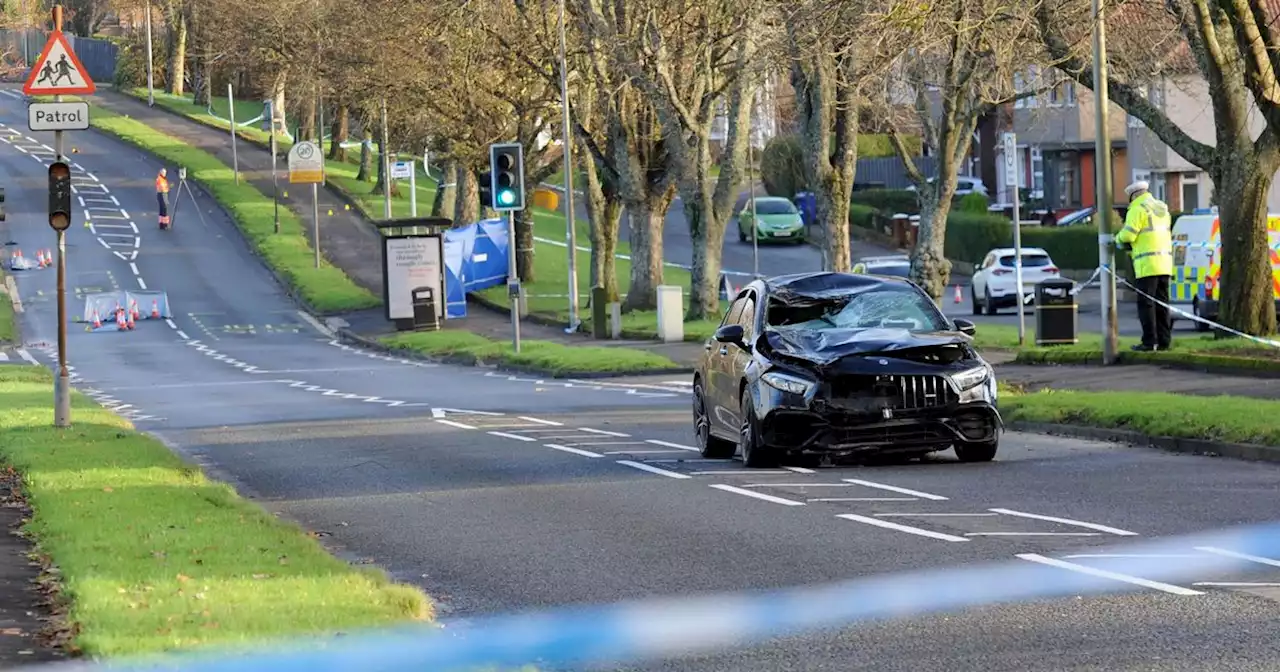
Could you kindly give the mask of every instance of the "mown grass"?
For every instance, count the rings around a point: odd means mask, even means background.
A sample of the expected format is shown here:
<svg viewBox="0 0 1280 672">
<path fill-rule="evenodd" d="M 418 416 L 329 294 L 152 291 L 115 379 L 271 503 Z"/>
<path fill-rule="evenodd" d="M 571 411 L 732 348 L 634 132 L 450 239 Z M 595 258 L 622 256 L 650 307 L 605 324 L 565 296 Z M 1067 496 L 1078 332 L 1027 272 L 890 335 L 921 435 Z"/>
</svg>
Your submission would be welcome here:
<svg viewBox="0 0 1280 672">
<path fill-rule="evenodd" d="M 414 587 L 392 583 L 378 571 L 356 568 L 333 557 L 302 529 L 281 521 L 237 495 L 230 486 L 207 479 L 198 468 L 185 463 L 158 441 L 133 430 L 128 422 L 76 393 L 73 398 L 73 428 L 57 429 L 52 426 L 52 378 L 41 366 L 0 368 L 0 459 L 21 473 L 35 515 L 27 528 L 58 570 L 72 625 L 80 630 L 74 644 L 90 655 L 126 655 L 216 644 L 239 644 L 270 637 L 330 633 L 411 621 L 429 621 L 434 615 L 429 599 Z"/>
<path fill-rule="evenodd" d="M 1079 425 L 1111 429 L 1127 429 L 1151 436 L 1215 440 L 1230 442 L 1280 445 L 1280 424 L 1274 420 L 1280 416 L 1280 401 L 1223 395 L 1210 397 L 1183 395 L 1159 392 L 1096 392 L 1044 390 L 1032 393 L 1012 393 L 1001 390 L 1000 409 L 1006 420 Z"/>
<path fill-rule="evenodd" d="M 5 283 L 5 273 L 0 269 L 0 345 L 12 345 L 18 342 L 18 333 L 17 317 L 13 309 L 11 297 L 4 291 Z"/>
<path fill-rule="evenodd" d="M 116 114 L 95 105 L 91 122 L 94 128 L 110 134 L 169 161 L 185 166 L 190 177 L 208 189 L 223 208 L 230 214 L 245 237 L 270 267 L 276 271 L 308 306 L 320 313 L 338 313 L 372 307 L 380 304 L 379 298 L 357 285 L 338 268 L 323 259 L 319 269 L 314 266 L 314 251 L 304 232 L 301 220 L 287 208 L 280 211 L 280 234 L 274 233 L 273 200 L 246 182 L 236 183 L 232 169 L 212 155 L 127 117 Z"/>
<path fill-rule="evenodd" d="M 1136 364 L 1178 364 L 1209 367 L 1240 368 L 1263 370 L 1280 370 L 1280 348 L 1274 348 L 1242 338 L 1217 338 L 1211 334 L 1198 334 L 1193 336 L 1175 335 L 1172 349 L 1164 352 L 1132 352 L 1128 348 L 1139 343 L 1140 339 L 1132 337 L 1119 338 L 1118 362 Z M 1018 347 L 1016 326 L 979 324 L 975 337 L 975 346 L 981 349 L 1018 350 L 1015 362 L 1033 364 L 1068 364 L 1099 363 L 1102 357 L 1102 337 L 1096 333 L 1080 333 L 1078 344 L 1038 347 L 1034 345 L 1035 333 L 1033 325 L 1028 324 L 1024 348 Z"/>
<path fill-rule="evenodd" d="M 661 355 L 645 351 L 619 347 L 581 346 L 534 340 L 521 340 L 521 353 L 515 353 L 510 342 L 494 340 L 471 332 L 450 330 L 431 332 L 413 332 L 382 337 L 379 342 L 388 347 L 434 357 L 458 358 L 471 363 L 504 364 L 529 368 L 555 375 L 565 375 L 591 373 L 638 373 L 683 368 L 676 363 Z"/>
</svg>

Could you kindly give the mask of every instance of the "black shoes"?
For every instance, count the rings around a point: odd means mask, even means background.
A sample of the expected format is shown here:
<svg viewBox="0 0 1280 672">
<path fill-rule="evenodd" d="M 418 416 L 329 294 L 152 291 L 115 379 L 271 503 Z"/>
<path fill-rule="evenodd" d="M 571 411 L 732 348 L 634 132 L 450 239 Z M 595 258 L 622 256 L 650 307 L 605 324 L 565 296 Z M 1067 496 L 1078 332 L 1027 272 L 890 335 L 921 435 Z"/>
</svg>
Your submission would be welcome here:
<svg viewBox="0 0 1280 672">
<path fill-rule="evenodd" d="M 1144 352 L 1167 351 L 1171 349 L 1171 344 L 1167 345 L 1154 346 L 1145 344 L 1139 344 L 1137 345 L 1131 346 L 1131 351 L 1138 352 Z"/>
</svg>

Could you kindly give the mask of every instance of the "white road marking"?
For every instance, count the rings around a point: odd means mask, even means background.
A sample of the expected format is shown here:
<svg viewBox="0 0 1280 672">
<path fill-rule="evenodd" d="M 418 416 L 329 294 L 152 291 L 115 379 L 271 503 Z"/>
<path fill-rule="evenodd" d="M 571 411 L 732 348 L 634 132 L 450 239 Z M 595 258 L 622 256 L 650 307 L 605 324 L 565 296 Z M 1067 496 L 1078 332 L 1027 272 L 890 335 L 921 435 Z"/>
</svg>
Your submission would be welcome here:
<svg viewBox="0 0 1280 672">
<path fill-rule="evenodd" d="M 17 349 L 16 352 L 20 358 L 29 363 L 33 365 L 39 365 L 39 362 L 25 349 Z"/>
<path fill-rule="evenodd" d="M 1246 560 L 1257 563 L 1271 566 L 1280 567 L 1280 561 L 1264 557 L 1240 553 L 1224 549 L 1213 547 L 1196 547 L 1196 550 L 1227 557 Z"/>
<path fill-rule="evenodd" d="M 608 436 L 625 438 L 631 436 L 628 434 L 584 427 L 580 427 L 576 429 L 579 431 Z"/>
<path fill-rule="evenodd" d="M 841 479 L 845 482 L 896 492 L 934 501 L 946 501 L 948 498 L 941 496 L 891 485 L 877 483 L 869 481 L 857 479 Z"/>
<path fill-rule="evenodd" d="M 691 476 L 658 468 L 645 464 L 628 460 L 616 460 L 617 463 L 640 470 L 676 479 L 690 479 Z"/>
<path fill-rule="evenodd" d="M 96 238 L 101 245 L 106 249 L 110 249 L 111 246 L 104 240 L 100 237 Z"/>
<path fill-rule="evenodd" d="M 147 286 L 143 278 L 139 277 L 137 278 L 136 278 L 139 285 L 141 289 L 146 290 Z"/>
<path fill-rule="evenodd" d="M 176 324 L 172 319 L 168 318 L 166 318 L 166 322 L 168 326 L 172 329 L 177 329 L 177 325 Z"/>
<path fill-rule="evenodd" d="M 609 455 L 640 455 L 657 454 L 676 453 L 682 451 L 668 450 L 628 450 L 626 451 L 607 451 L 602 454 Z M 591 445 L 589 444 L 576 444 L 579 445 Z"/>
<path fill-rule="evenodd" d="M 805 506 L 804 502 L 797 501 L 773 496 L 724 484 L 713 484 L 709 487 L 716 489 L 762 500 L 789 506 Z"/>
<path fill-rule="evenodd" d="M 1015 556 L 1021 559 L 1088 575 L 1124 582 L 1174 594 L 1187 596 L 1204 594 L 1203 592 L 1165 583 L 1145 579 L 1129 575 L 1107 571 L 1031 553 L 1026 553 Z"/>
<path fill-rule="evenodd" d="M 1107 553 L 1099 553 L 1095 554 L 1075 554 L 1063 556 L 1070 559 L 1077 558 L 1105 558 L 1128 559 L 1194 559 L 1204 557 L 1196 554 L 1145 554 L 1141 553 L 1131 554 Z"/>
<path fill-rule="evenodd" d="M 1280 587 L 1280 583 L 1262 583 L 1240 582 L 1198 582 L 1191 585 L 1198 586 L 1223 587 Z"/>
<path fill-rule="evenodd" d="M 713 470 L 695 471 L 690 473 L 700 475 L 754 475 L 774 473 L 782 474 L 787 473 L 780 470 L 751 469 L 753 470 Z M 688 462 L 691 460 L 680 460 L 683 462 Z"/>
<path fill-rule="evenodd" d="M 1100 536 L 1102 533 L 1092 532 L 976 532 L 974 533 L 965 533 L 965 536 L 1069 536 L 1073 537 L 1082 536 Z"/>
<path fill-rule="evenodd" d="M 319 332 L 330 338 L 336 338 L 336 334 L 331 330 L 308 313 L 302 310 L 298 310 L 297 313 L 301 319 L 302 319 Z"/>
<path fill-rule="evenodd" d="M 518 416 L 520 419 L 539 424 L 547 425 L 552 426 L 563 426 L 563 423 L 551 421 L 525 416 Z"/>
<path fill-rule="evenodd" d="M 991 517 L 999 515 L 994 513 L 877 513 L 876 516 L 881 517 Z"/>
<path fill-rule="evenodd" d="M 1121 536 L 1139 536 L 1138 533 L 1103 525 L 1070 519 L 1022 512 L 999 508 L 988 509 L 996 513 L 1046 521 L 1086 528 Z"/>
<path fill-rule="evenodd" d="M 477 427 L 446 419 L 440 418 L 436 418 L 437 422 L 458 428 L 472 430 L 477 429 Z"/>
<path fill-rule="evenodd" d="M 140 275 L 140 272 L 135 262 L 130 262 L 129 266 L 130 266 L 131 271 L 136 275 Z"/>
<path fill-rule="evenodd" d="M 189 336 L 183 331 L 181 330 L 176 330 L 177 335 L 184 340 L 190 340 Z"/>
<path fill-rule="evenodd" d="M 536 441 L 537 439 L 530 437 L 514 434 L 496 431 L 488 431 L 487 433 L 494 436 L 522 441 L 531 442 Z"/>
<path fill-rule="evenodd" d="M 643 441 L 602 441 L 598 442 L 578 442 L 573 445 L 586 446 L 605 446 L 628 445 L 648 445 Z M 660 452 L 684 452 L 682 451 L 657 451 Z"/>
<path fill-rule="evenodd" d="M 650 444 L 696 452 L 698 452 L 698 448 L 690 446 L 659 440 L 648 439 L 645 442 Z"/>
<path fill-rule="evenodd" d="M 838 514 L 837 517 L 848 520 L 925 537 L 952 542 L 966 542 L 971 540 L 967 538 L 900 524 L 869 517 L 853 514 Z"/>
<path fill-rule="evenodd" d="M 807 474 L 813 474 L 817 472 L 815 470 L 801 467 L 784 466 L 780 468 L 796 473 Z"/>
<path fill-rule="evenodd" d="M 841 483 L 753 483 L 740 486 L 746 488 L 769 487 L 796 487 L 800 488 L 817 487 L 852 487 L 851 484 Z M 759 470 L 753 470 L 747 473 L 759 473 Z"/>
<path fill-rule="evenodd" d="M 916 498 L 896 497 L 890 497 L 876 498 L 811 498 L 806 501 L 813 502 L 876 502 L 899 501 L 916 501 Z"/>
<path fill-rule="evenodd" d="M 599 458 L 603 455 L 592 452 L 558 444 L 544 444 L 544 446 L 550 448 L 566 452 L 591 458 Z"/>
</svg>

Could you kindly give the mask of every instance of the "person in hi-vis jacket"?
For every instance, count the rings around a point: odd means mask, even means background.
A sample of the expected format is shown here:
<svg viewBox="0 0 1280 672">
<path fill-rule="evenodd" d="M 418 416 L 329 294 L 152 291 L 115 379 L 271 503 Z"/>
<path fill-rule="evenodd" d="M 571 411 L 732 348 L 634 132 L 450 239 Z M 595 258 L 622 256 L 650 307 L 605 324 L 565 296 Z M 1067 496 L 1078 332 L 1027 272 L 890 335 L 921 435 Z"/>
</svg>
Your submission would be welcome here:
<svg viewBox="0 0 1280 672">
<path fill-rule="evenodd" d="M 155 182 L 156 194 L 158 203 L 159 223 L 162 228 L 166 228 L 170 223 L 170 218 L 168 214 L 168 200 L 169 184 L 167 178 L 167 169 L 161 168 L 158 173 Z"/>
<path fill-rule="evenodd" d="M 1130 201 L 1124 226 L 1116 236 L 1117 246 L 1129 249 L 1139 292 L 1137 299 L 1138 314 L 1142 329 L 1142 343 L 1131 348 L 1136 351 L 1168 350 L 1171 346 L 1172 328 L 1169 312 L 1171 278 L 1174 272 L 1170 212 L 1167 205 L 1153 196 L 1146 181 L 1137 181 L 1125 188 L 1125 192 Z"/>
</svg>

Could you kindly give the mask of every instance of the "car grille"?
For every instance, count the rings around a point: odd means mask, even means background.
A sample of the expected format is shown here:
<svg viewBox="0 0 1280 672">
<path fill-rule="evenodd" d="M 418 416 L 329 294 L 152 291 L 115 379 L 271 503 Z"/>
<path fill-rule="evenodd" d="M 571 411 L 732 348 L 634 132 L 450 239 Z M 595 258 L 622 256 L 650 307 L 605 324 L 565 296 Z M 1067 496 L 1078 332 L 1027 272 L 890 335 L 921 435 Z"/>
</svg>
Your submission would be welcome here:
<svg viewBox="0 0 1280 672">
<path fill-rule="evenodd" d="M 948 380 L 941 376 L 931 375 L 855 375 L 839 377 L 831 382 L 831 391 L 834 399 L 859 399 L 878 398 L 887 400 L 895 410 L 922 409 L 948 405 L 959 400 Z"/>
</svg>

